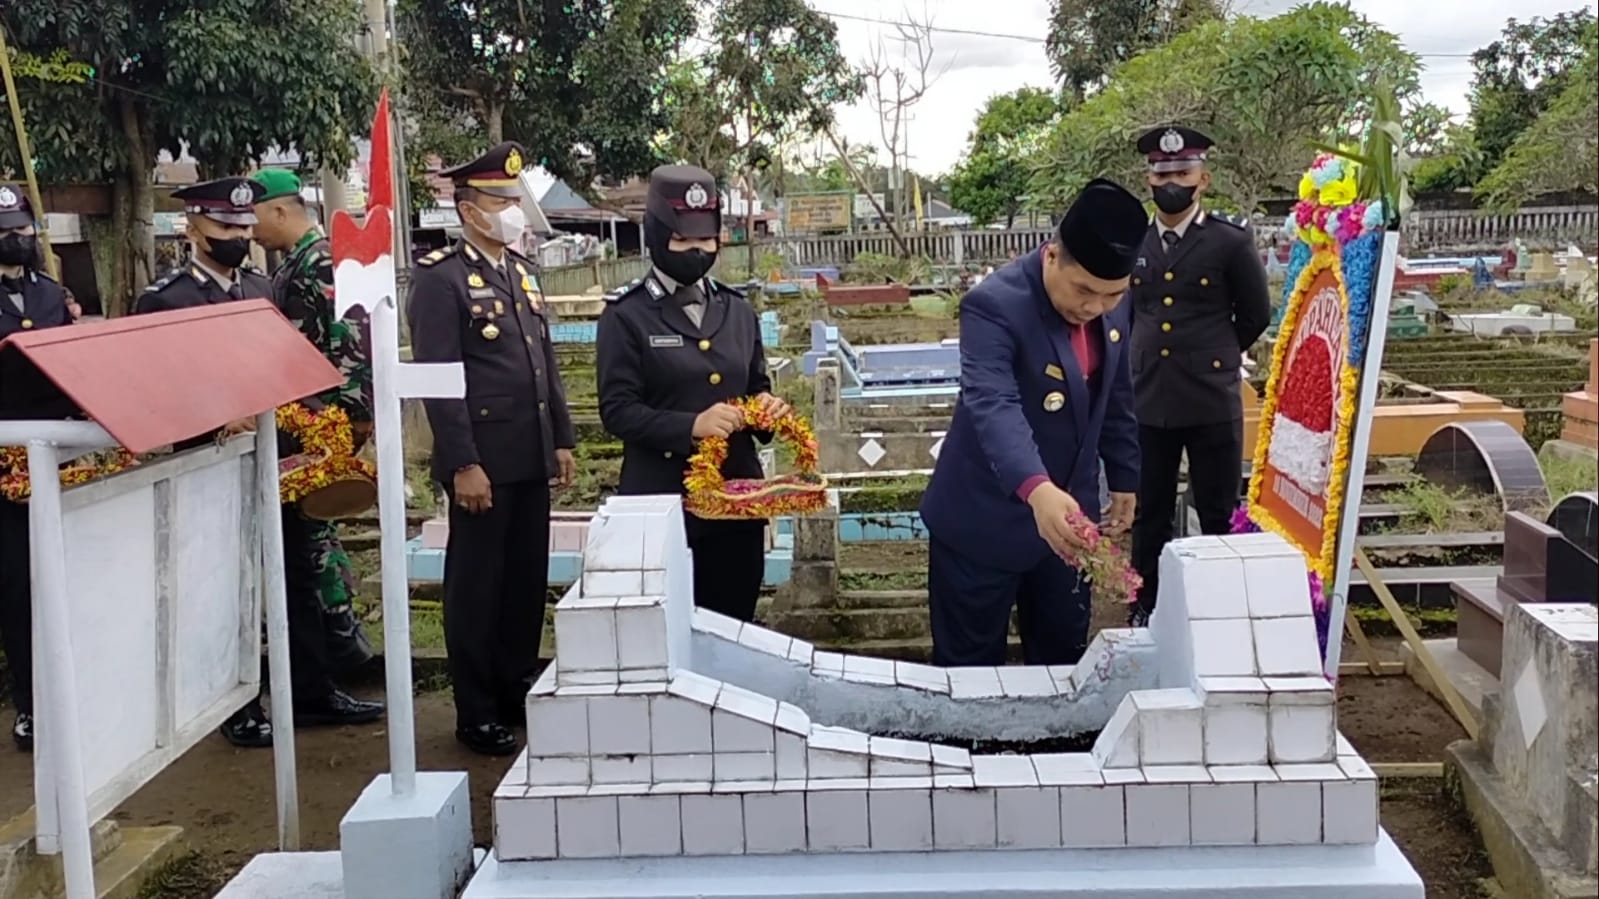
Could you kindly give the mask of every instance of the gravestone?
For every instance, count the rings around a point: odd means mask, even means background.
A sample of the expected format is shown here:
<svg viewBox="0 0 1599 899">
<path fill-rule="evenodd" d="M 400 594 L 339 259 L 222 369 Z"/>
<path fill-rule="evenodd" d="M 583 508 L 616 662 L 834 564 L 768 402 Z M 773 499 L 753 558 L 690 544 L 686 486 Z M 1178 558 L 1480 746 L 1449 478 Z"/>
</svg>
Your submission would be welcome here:
<svg viewBox="0 0 1599 899">
<path fill-rule="evenodd" d="M 1599 584 L 1599 571 L 1592 557 L 1567 540 L 1561 531 L 1517 511 L 1506 516 L 1504 543 L 1504 568 L 1491 587 L 1480 582 L 1461 582 L 1454 585 L 1457 611 L 1459 650 L 1495 677 L 1500 677 L 1504 627 L 1511 606 L 1525 603 L 1592 603 Z"/>
<path fill-rule="evenodd" d="M 1561 532 L 1566 539 L 1589 556 L 1599 558 L 1599 495 L 1594 492 L 1578 492 L 1563 498 L 1550 512 L 1547 523 Z"/>
</svg>

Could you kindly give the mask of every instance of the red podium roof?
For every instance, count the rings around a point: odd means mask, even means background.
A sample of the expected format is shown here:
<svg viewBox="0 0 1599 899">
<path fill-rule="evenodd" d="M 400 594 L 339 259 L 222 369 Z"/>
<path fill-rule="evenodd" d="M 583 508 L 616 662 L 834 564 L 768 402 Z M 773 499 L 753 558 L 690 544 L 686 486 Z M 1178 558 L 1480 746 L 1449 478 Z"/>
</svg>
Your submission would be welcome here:
<svg viewBox="0 0 1599 899">
<path fill-rule="evenodd" d="M 147 452 L 341 385 L 345 379 L 268 300 L 249 300 L 13 334 L 0 343 L 0 352 L 16 351 L 122 445 L 134 453 Z"/>
</svg>

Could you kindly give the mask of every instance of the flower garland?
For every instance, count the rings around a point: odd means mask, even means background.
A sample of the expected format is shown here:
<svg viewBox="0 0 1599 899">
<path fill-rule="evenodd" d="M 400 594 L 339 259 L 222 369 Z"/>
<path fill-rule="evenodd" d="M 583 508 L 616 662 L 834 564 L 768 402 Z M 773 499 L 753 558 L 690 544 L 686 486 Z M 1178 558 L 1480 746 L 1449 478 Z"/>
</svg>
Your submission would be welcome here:
<svg viewBox="0 0 1599 899">
<path fill-rule="evenodd" d="M 1312 248 L 1344 244 L 1366 234 L 1379 233 L 1387 224 L 1387 211 L 1381 199 L 1368 202 L 1357 200 L 1359 165 L 1351 160 L 1328 152 L 1316 157 L 1312 166 L 1301 178 L 1298 188 L 1299 199 L 1293 210 L 1292 218 L 1298 238 Z"/>
<path fill-rule="evenodd" d="M 329 405 L 318 413 L 301 404 L 295 403 L 278 408 L 275 416 L 278 429 L 296 438 L 302 447 L 302 453 L 281 460 L 279 468 L 280 498 L 284 504 L 295 504 L 308 496 L 335 484 L 355 480 L 376 481 L 376 470 L 370 462 L 356 456 L 350 419 L 341 407 Z"/>
<path fill-rule="evenodd" d="M 1071 518 L 1070 525 L 1084 541 L 1085 547 L 1074 551 L 1066 562 L 1075 568 L 1081 581 L 1092 584 L 1106 597 L 1131 605 L 1135 604 L 1143 584 L 1141 576 L 1135 571 L 1114 541 L 1103 536 L 1095 524 L 1080 514 Z"/>
<path fill-rule="evenodd" d="M 70 488 L 123 470 L 138 464 L 136 458 L 124 449 L 118 448 L 91 454 L 60 466 L 59 477 L 62 488 Z M 31 484 L 28 472 L 27 450 L 21 447 L 0 447 L 0 495 L 12 502 L 25 503 L 31 496 Z"/>
<path fill-rule="evenodd" d="M 818 440 L 809 423 L 798 415 L 773 416 L 753 397 L 728 402 L 742 413 L 745 427 L 769 432 L 794 447 L 796 473 L 772 479 L 725 479 L 721 471 L 728 457 L 729 443 L 726 438 L 712 437 L 699 439 L 695 453 L 689 460 L 684 482 L 687 494 L 686 509 L 697 517 L 711 519 L 756 519 L 815 512 L 827 506 L 826 483 L 818 472 L 820 451 Z"/>
<path fill-rule="evenodd" d="M 1324 658 L 1330 629 L 1330 607 L 1324 592 L 1322 577 L 1313 569 L 1307 571 L 1308 589 L 1320 647 Z M 1231 534 L 1260 533 L 1262 528 L 1252 520 L 1249 504 L 1245 503 L 1240 505 L 1233 513 L 1231 521 Z"/>
</svg>

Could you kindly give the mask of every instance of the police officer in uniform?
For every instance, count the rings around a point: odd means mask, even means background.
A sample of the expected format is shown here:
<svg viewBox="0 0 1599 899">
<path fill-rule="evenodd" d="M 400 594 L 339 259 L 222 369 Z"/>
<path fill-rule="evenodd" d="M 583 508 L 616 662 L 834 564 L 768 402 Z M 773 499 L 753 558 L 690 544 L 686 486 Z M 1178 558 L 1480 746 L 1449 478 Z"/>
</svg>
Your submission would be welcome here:
<svg viewBox="0 0 1599 899">
<path fill-rule="evenodd" d="M 36 234 L 34 210 L 21 186 L 0 183 L 0 340 L 15 333 L 67 325 L 72 322 L 63 286 L 40 270 L 41 255 Z M 0 637 L 11 678 L 12 699 L 17 713 L 11 733 L 18 748 L 30 752 L 34 740 L 33 716 L 29 513 L 27 504 L 0 499 Z M 26 401 L 15 390 L 6 390 L 1 418 L 31 417 L 17 403 Z M 5 369 L 0 369 L 0 388 L 5 386 Z"/>
<path fill-rule="evenodd" d="M 1130 287 L 1133 310 L 1133 372 L 1142 459 L 1137 518 L 1133 531 L 1133 557 L 1145 584 L 1133 613 L 1135 624 L 1145 619 L 1157 600 L 1159 555 L 1172 537 L 1179 469 L 1184 452 L 1202 532 L 1225 535 L 1241 495 L 1242 411 L 1239 370 L 1241 357 L 1264 331 L 1270 320 L 1270 303 L 1265 272 L 1246 221 L 1204 209 L 1200 200 L 1212 181 L 1205 162 L 1214 141 L 1197 131 L 1176 125 L 1156 128 L 1141 136 L 1136 148 L 1149 159 L 1147 182 L 1158 210 L 1144 239 Z"/>
<path fill-rule="evenodd" d="M 623 441 L 624 455 L 619 491 L 623 496 L 683 493 L 686 466 L 699 438 L 726 437 L 730 445 L 722 473 L 729 478 L 763 478 L 754 440 L 771 437 L 743 430 L 743 414 L 726 402 L 733 398 L 756 397 L 775 415 L 787 414 L 789 405 L 772 395 L 757 314 L 741 293 L 708 277 L 717 255 L 721 228 L 720 200 L 713 175 L 698 167 L 674 165 L 658 167 L 650 176 L 644 222 L 645 240 L 654 269 L 644 278 L 611 295 L 598 324 L 596 353 L 599 412 L 606 430 Z M 764 521 L 706 520 L 686 515 L 686 536 L 694 558 L 695 604 L 744 621 L 752 620 L 764 572 Z"/>
<path fill-rule="evenodd" d="M 419 362 L 459 362 L 465 366 L 466 396 L 462 399 L 428 399 L 425 406 L 433 437 L 432 474 L 443 485 L 450 501 L 448 542 L 444 578 L 444 626 L 457 715 L 457 740 L 482 755 L 509 755 L 518 749 L 511 727 L 525 725 L 524 702 L 537 658 L 546 603 L 551 485 L 568 485 L 575 475 L 575 435 L 550 336 L 551 316 L 537 282 L 534 263 L 515 251 L 527 223 L 521 204 L 522 147 L 507 141 L 478 158 L 442 173 L 453 181 L 464 239 L 420 258 L 413 275 L 408 314 L 414 359 Z"/>
<path fill-rule="evenodd" d="M 189 264 L 177 267 L 146 289 L 134 303 L 133 314 L 172 310 L 243 299 L 269 299 L 273 296 L 271 281 L 266 276 L 243 265 L 249 257 L 255 216 L 253 205 L 265 191 L 262 186 L 247 178 L 227 177 L 175 190 L 171 196 L 184 202 L 187 235 L 194 250 Z"/>
</svg>

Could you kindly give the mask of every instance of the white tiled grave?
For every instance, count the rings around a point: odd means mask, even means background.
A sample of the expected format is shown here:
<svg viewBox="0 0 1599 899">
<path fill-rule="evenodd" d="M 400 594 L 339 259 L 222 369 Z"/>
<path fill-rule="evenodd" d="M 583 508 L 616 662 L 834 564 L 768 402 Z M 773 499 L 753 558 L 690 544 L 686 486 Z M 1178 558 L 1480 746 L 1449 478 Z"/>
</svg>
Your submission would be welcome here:
<svg viewBox="0 0 1599 899">
<path fill-rule="evenodd" d="M 1378 827 L 1377 778 L 1336 734 L 1332 687 L 1322 678 L 1302 560 L 1284 541 L 1270 535 L 1182 540 L 1165 550 L 1159 608 L 1149 629 L 1100 632 L 1078 666 L 1057 668 L 949 669 L 818 651 L 808 643 L 692 607 L 692 568 L 676 496 L 610 499 L 590 525 L 582 579 L 556 607 L 557 658 L 528 695 L 529 744 L 494 794 L 495 850 L 464 895 L 468 899 L 600 896 L 678 897 L 1211 896 L 1311 899 L 1358 894 L 1373 899 L 1421 899 L 1422 883 Z M 1023 742 L 1100 732 L 1089 753 L 987 756 L 898 734 Z"/>
</svg>

